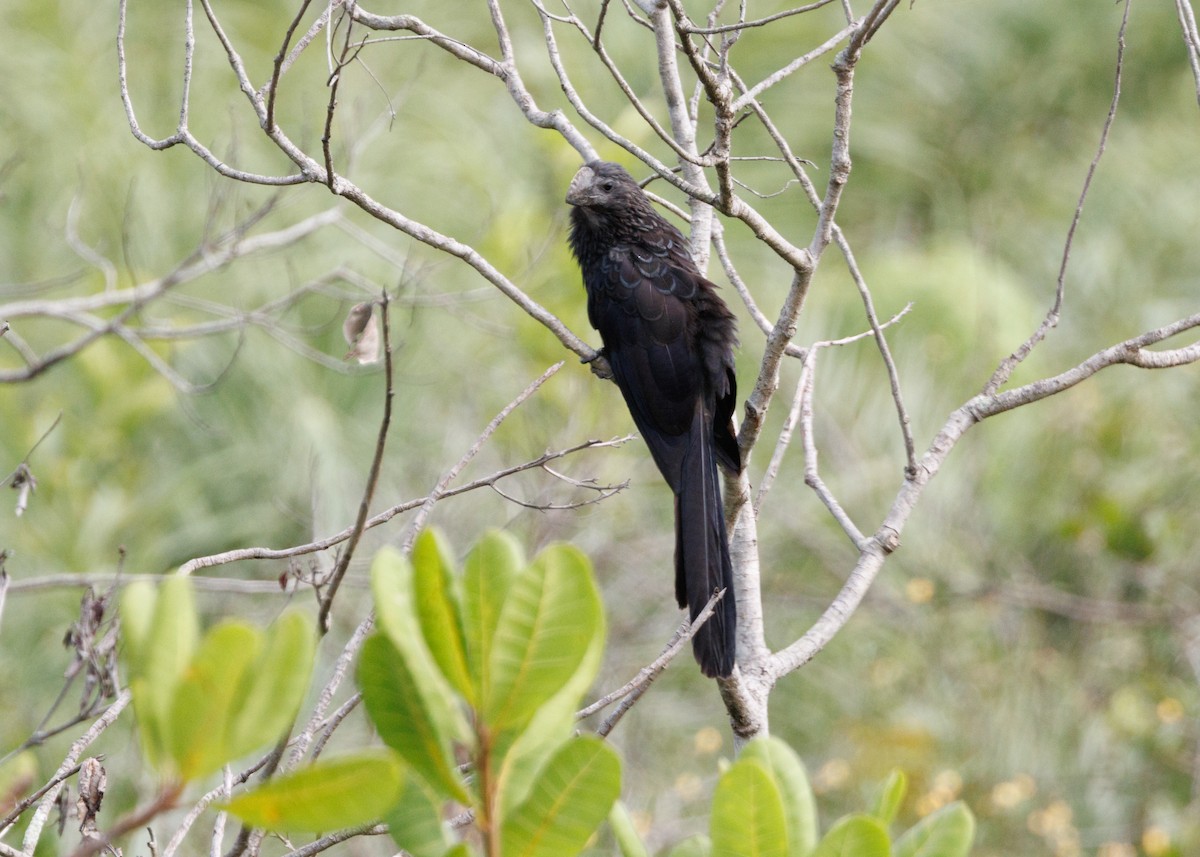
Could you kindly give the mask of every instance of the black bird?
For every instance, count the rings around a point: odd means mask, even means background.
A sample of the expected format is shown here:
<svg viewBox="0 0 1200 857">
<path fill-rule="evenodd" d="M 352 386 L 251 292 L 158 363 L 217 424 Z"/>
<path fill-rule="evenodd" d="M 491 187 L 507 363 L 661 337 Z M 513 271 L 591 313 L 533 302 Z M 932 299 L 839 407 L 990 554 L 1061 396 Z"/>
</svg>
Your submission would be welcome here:
<svg viewBox="0 0 1200 857">
<path fill-rule="evenodd" d="M 572 205 L 569 244 L 581 268 L 588 299 L 588 319 L 601 335 L 604 354 L 638 429 L 675 497 L 675 580 L 677 601 L 695 618 L 716 590 L 726 590 L 713 615 L 693 639 L 694 653 L 705 676 L 726 678 L 732 671 L 735 654 L 736 604 L 717 463 L 736 475 L 741 469 L 741 458 L 732 424 L 736 395 L 733 350 L 737 343 L 735 318 L 690 257 L 686 238 L 656 211 L 631 175 L 617 164 L 594 160 L 581 168 L 571 182 L 565 201 Z"/>
</svg>

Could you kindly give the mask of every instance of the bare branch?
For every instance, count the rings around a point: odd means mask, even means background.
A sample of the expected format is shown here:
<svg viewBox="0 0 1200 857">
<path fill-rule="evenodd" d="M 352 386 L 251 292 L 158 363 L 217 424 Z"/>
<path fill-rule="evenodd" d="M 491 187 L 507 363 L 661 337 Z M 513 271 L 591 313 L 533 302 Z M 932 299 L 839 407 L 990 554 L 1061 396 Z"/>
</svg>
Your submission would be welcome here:
<svg viewBox="0 0 1200 857">
<path fill-rule="evenodd" d="M 675 32 L 672 15 L 679 13 L 662 4 L 651 17 L 654 26 L 660 83 L 667 106 L 674 138 L 685 154 L 679 161 L 683 176 L 689 185 L 709 190 L 707 179 L 701 167 L 697 165 L 696 123 L 690 115 L 675 57 Z M 711 204 L 690 195 L 688 201 L 691 218 L 691 255 L 701 273 L 707 270 L 710 250 L 713 214 Z M 717 160 L 729 157 L 726 148 L 716 152 Z M 690 44 L 684 37 L 685 48 Z"/>
<path fill-rule="evenodd" d="M 1037 329 L 1018 349 L 1002 361 L 985 386 L 983 392 L 990 395 L 994 393 L 1007 382 L 1015 370 L 1058 323 L 1065 295 L 1065 279 L 1075 236 L 1095 173 L 1106 149 L 1108 137 L 1116 115 L 1120 97 L 1124 58 L 1126 28 L 1129 20 L 1130 2 L 1125 0 L 1125 7 L 1118 33 L 1115 78 L 1109 109 L 1103 124 L 1097 149 L 1089 165 L 1082 188 L 1064 244 L 1061 262 L 1056 282 L 1055 296 L 1050 309 Z"/>
<path fill-rule="evenodd" d="M 661 655 L 651 664 L 639 671 L 638 675 L 623 687 L 577 713 L 576 718 L 581 719 L 605 707 L 618 698 L 621 702 L 596 730 L 596 734 L 603 738 L 608 736 L 627 712 L 633 707 L 653 682 L 711 616 L 719 600 L 724 597 L 733 595 L 723 590 L 714 593 L 694 621 L 684 623 L 676 632 Z"/>
<path fill-rule="evenodd" d="M 321 634 L 328 633 L 332 604 L 361 536 L 365 529 L 371 501 L 380 475 L 388 431 L 390 427 L 394 395 L 393 382 L 393 357 L 390 338 L 389 303 L 387 292 L 383 291 L 379 305 L 381 320 L 382 342 L 385 366 L 385 382 L 384 405 L 373 458 L 355 522 L 350 535 L 326 584 L 318 615 L 318 628 Z"/>
<path fill-rule="evenodd" d="M 614 61 L 600 39 L 598 23 L 595 35 L 591 34 L 582 20 L 572 14 L 564 20 L 549 13 L 540 0 L 530 0 L 543 17 L 544 25 L 548 27 L 551 20 L 561 21 L 575 27 L 585 39 L 589 41 L 597 55 L 627 100 L 658 137 L 671 148 L 679 158 L 700 163 L 694 151 L 688 151 L 663 127 L 640 98 Z M 607 5 L 601 8 L 601 23 Z"/>
<path fill-rule="evenodd" d="M 22 847 L 23 857 L 32 857 L 45 824 L 57 800 L 69 771 L 76 768 L 85 749 L 97 740 L 100 736 L 117 718 L 131 701 L 131 692 L 126 687 L 86 732 L 72 743 L 65 758 L 52 779 L 55 783 L 43 796 L 25 832 Z"/>
<path fill-rule="evenodd" d="M 800 403 L 800 420 L 801 436 L 805 454 L 805 483 L 813 489 L 857 549 L 863 550 L 868 541 L 845 512 L 819 475 L 818 459 L 813 426 L 813 397 L 817 356 L 821 349 L 815 346 L 810 349 L 802 367 L 800 380 L 798 384 L 798 396 Z"/>
<path fill-rule="evenodd" d="M 1069 389 L 1105 368 L 1122 364 L 1147 369 L 1170 368 L 1200 362 L 1200 342 L 1170 351 L 1148 351 L 1149 346 L 1200 326 L 1200 312 L 1193 315 L 1129 339 L 1098 352 L 1073 368 L 1058 375 L 990 396 L 981 395 L 964 405 L 975 419 L 981 419 L 1041 400 Z"/>
<path fill-rule="evenodd" d="M 374 627 L 374 613 L 372 612 L 358 624 L 339 656 L 329 679 L 322 689 L 303 730 L 297 734 L 292 745 L 292 750 L 284 766 L 284 770 L 294 769 L 304 757 L 315 738 L 317 731 L 324 726 L 326 714 L 341 683 L 348 674 L 361 647 Z"/>
<path fill-rule="evenodd" d="M 621 687 L 596 700 L 575 713 L 575 719 L 580 720 L 589 717 L 640 688 L 651 683 L 665 667 L 685 646 L 712 613 L 721 593 L 715 593 L 698 616 L 695 623 L 685 619 L 676 630 L 656 660 L 640 670 L 635 677 Z"/>
<path fill-rule="evenodd" d="M 67 572 L 29 577 L 10 582 L 9 589 L 14 594 L 55 589 L 71 589 L 106 586 L 136 582 L 144 582 L 157 585 L 166 580 L 162 574 L 138 574 L 103 572 Z M 279 594 L 283 591 L 278 580 L 250 580 L 230 578 L 195 577 L 192 584 L 197 590 L 235 594 Z M 352 579 L 344 585 L 356 585 Z"/>
<path fill-rule="evenodd" d="M 183 564 L 178 571 L 182 574 L 189 574 L 197 570 L 245 560 L 266 559 L 285 559 L 327 550 L 348 539 L 353 528 L 347 526 L 345 530 L 320 540 L 283 549 L 275 549 L 259 547 L 237 549 L 213 555 L 195 558 Z M 590 440 L 565 449 L 546 453 L 539 457 L 501 470 L 457 487 L 444 489 L 439 496 L 444 499 L 493 485 L 500 480 L 517 473 L 542 467 L 546 464 L 583 450 L 618 446 L 628 441 L 630 436 L 607 441 Z M 369 519 L 365 529 L 370 529 L 389 521 L 398 514 L 420 508 L 429 501 L 431 494 L 395 505 Z M 227 585 L 234 585 L 226 580 Z"/>
<path fill-rule="evenodd" d="M 712 35 L 730 32 L 739 32 L 746 28 L 761 27 L 778 20 L 818 9 L 834 1 L 832 0 L 816 0 L 816 2 L 774 14 L 758 19 L 719 26 L 697 27 L 689 23 L 681 23 L 680 28 L 688 34 L 707 35 Z"/>
<path fill-rule="evenodd" d="M 859 54 L 862 49 L 882 26 L 898 4 L 900 0 L 877 0 L 871 10 L 865 15 L 856 28 L 847 50 L 852 62 L 856 62 Z"/>
<path fill-rule="evenodd" d="M 787 65 L 765 78 L 746 91 L 735 100 L 731 106 L 732 112 L 739 112 L 747 106 L 751 100 L 756 99 L 765 90 L 775 85 L 814 60 L 826 54 L 847 38 L 855 29 L 854 25 L 848 25 L 819 46 L 795 59 Z"/>
<path fill-rule="evenodd" d="M 362 702 L 363 697 L 361 692 L 357 692 L 337 709 L 322 726 L 322 733 L 312 746 L 311 756 L 314 760 L 319 757 L 329 739 L 331 738 L 333 733 L 347 716 Z"/>
<path fill-rule="evenodd" d="M 267 103 L 265 124 L 268 129 L 275 128 L 274 111 L 275 102 L 280 77 L 283 71 L 283 65 L 287 56 L 287 50 L 295 32 L 307 10 L 311 0 L 304 0 L 286 31 L 281 46 L 274 59 L 272 75 L 266 89 Z M 321 21 L 327 23 L 331 5 L 325 11 L 321 17 Z"/>
<path fill-rule="evenodd" d="M 771 673 L 776 679 L 808 662 L 837 634 L 853 614 L 884 564 L 887 555 L 899 547 L 901 533 L 924 488 L 940 470 L 950 452 L 972 426 L 985 419 L 1062 392 L 1108 367 L 1124 364 L 1142 368 L 1162 368 L 1200 362 L 1200 342 L 1172 351 L 1149 351 L 1147 347 L 1200 326 L 1200 312 L 1099 351 L 1069 371 L 1015 389 L 992 395 L 980 394 L 953 411 L 919 462 L 916 470 L 906 477 L 885 519 L 873 536 L 861 542 L 858 561 L 839 593 L 815 624 L 801 638 L 771 657 Z"/>
<path fill-rule="evenodd" d="M 350 12 L 355 22 L 377 31 L 405 31 L 410 32 L 446 51 L 456 58 L 497 77 L 503 79 L 506 72 L 502 63 L 476 48 L 439 31 L 412 15 L 381 16 L 368 12 L 355 2 Z M 345 1 L 339 0 L 337 6 Z"/>
<path fill-rule="evenodd" d="M 61 769 L 49 781 L 14 805 L 12 809 L 0 822 L 0 836 L 4 833 L 11 824 L 31 806 L 36 803 L 51 789 L 59 785 L 79 772 L 81 765 L 77 764 L 66 770 Z M 20 855 L 21 852 L 14 849 L 13 854 Z"/>
<path fill-rule="evenodd" d="M 1195 15 L 1189 0 L 1176 0 L 1177 11 L 1192 72 L 1196 83 L 1197 97 L 1198 104 L 1200 104 L 1200 30 L 1198 30 Z"/>
<path fill-rule="evenodd" d="M 361 836 L 371 836 L 384 835 L 389 831 L 385 824 L 368 824 L 327 835 L 302 847 L 286 853 L 283 857 L 312 857 L 344 841 Z"/>
<path fill-rule="evenodd" d="M 182 790 L 182 784 L 165 785 L 160 792 L 148 803 L 135 809 L 122 817 L 108 830 L 96 835 L 86 836 L 79 845 L 70 853 L 70 857 L 89 857 L 111 848 L 112 844 L 128 833 L 143 827 L 151 820 L 175 807 Z"/>
<path fill-rule="evenodd" d="M 841 230 L 835 225 L 832 231 L 861 297 L 867 319 L 888 374 L 890 388 L 898 419 L 905 451 L 906 463 L 906 471 L 910 472 L 916 468 L 914 440 L 912 434 L 910 418 L 906 408 L 901 390 L 898 372 L 884 333 L 884 327 L 879 323 L 871 294 L 847 240 Z"/>
<path fill-rule="evenodd" d="M 0 371 L 0 383 L 13 383 L 28 380 L 41 374 L 56 364 L 77 354 L 94 342 L 107 335 L 120 336 L 178 389 L 195 390 L 195 386 L 174 372 L 161 357 L 145 346 L 138 331 L 128 324 L 129 320 L 151 303 L 180 286 L 212 272 L 243 256 L 271 251 L 292 245 L 322 228 L 338 221 L 341 215 L 337 208 L 329 208 L 283 229 L 257 234 L 248 234 L 249 228 L 257 218 L 253 215 L 210 244 L 202 245 L 167 274 L 136 286 L 53 300 L 36 299 L 0 304 L 0 312 L 7 318 L 44 317 L 60 319 L 85 328 L 88 332 L 74 340 L 27 361 L 25 368 Z M 119 308 L 117 314 L 102 318 L 92 313 Z"/>
<path fill-rule="evenodd" d="M 503 421 L 529 398 L 564 365 L 561 361 L 552 366 L 530 384 L 492 419 L 470 448 L 464 454 L 460 460 L 445 473 L 425 499 L 407 528 L 403 541 L 406 551 L 410 548 L 431 513 L 434 506 L 443 498 L 449 495 L 448 486 L 474 457 Z"/>
</svg>

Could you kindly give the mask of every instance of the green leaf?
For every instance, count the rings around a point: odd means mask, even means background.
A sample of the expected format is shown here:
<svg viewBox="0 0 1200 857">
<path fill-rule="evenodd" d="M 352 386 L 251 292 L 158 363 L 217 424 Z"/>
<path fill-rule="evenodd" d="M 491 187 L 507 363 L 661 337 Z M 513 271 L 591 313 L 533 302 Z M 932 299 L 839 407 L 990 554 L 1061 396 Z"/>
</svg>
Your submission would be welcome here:
<svg viewBox="0 0 1200 857">
<path fill-rule="evenodd" d="M 426 530 L 418 538 L 413 548 L 412 559 L 414 575 L 415 606 L 424 638 L 434 660 L 447 680 L 473 705 L 477 705 L 479 697 L 469 674 L 463 627 L 457 599 L 453 591 L 452 564 L 441 541 L 433 530 Z"/>
<path fill-rule="evenodd" d="M 907 790 L 907 777 L 904 772 L 898 769 L 892 770 L 882 788 L 873 814 L 886 826 L 894 821 Z"/>
<path fill-rule="evenodd" d="M 496 740 L 493 753 L 500 769 L 497 783 L 501 811 L 506 812 L 525 799 L 542 766 L 546 761 L 573 732 L 576 724 L 574 713 L 581 698 L 594 681 L 604 656 L 604 633 L 598 633 L 593 636 L 587 652 L 575 673 L 563 686 L 557 694 L 539 708 L 522 732 L 503 732 Z"/>
<path fill-rule="evenodd" d="M 436 707 L 418 685 L 406 659 L 385 634 L 376 634 L 365 641 L 359 662 L 358 679 L 368 714 L 385 742 L 400 754 L 429 785 L 439 789 L 442 794 L 467 803 L 467 796 L 461 780 L 453 766 L 450 742 L 441 727 L 442 721 Z"/>
<path fill-rule="evenodd" d="M 265 643 L 254 665 L 243 677 L 239 685 L 235 706 L 235 716 L 229 733 L 230 759 L 236 759 L 266 744 L 276 741 L 292 723 L 307 691 L 315 659 L 316 637 L 312 621 L 299 611 L 287 611 L 268 629 Z"/>
<path fill-rule="evenodd" d="M 123 643 L 123 654 L 131 676 L 144 675 L 148 650 L 148 642 L 157 600 L 157 590 L 153 583 L 143 580 L 128 585 L 121 596 L 120 607 L 121 638 Z"/>
<path fill-rule="evenodd" d="M 709 857 L 712 853 L 712 842 L 706 835 L 695 835 L 684 840 L 671 849 L 666 857 Z"/>
<path fill-rule="evenodd" d="M 620 791 L 620 763 L 614 751 L 604 742 L 592 736 L 582 736 L 565 743 L 545 766 L 529 797 L 511 813 L 498 820 L 501 826 L 502 853 L 507 857 L 572 857 L 584 848 L 589 838 L 607 816 Z"/>
<path fill-rule="evenodd" d="M 169 718 L 165 723 L 166 746 L 180 778 L 187 782 L 214 772 L 237 756 L 229 749 L 228 734 L 233 723 L 236 692 L 263 645 L 263 634 L 257 630 L 241 622 L 226 622 L 215 627 L 206 634 L 176 689 Z"/>
<path fill-rule="evenodd" d="M 595 635 L 603 632 L 603 616 L 599 598 L 592 579 L 589 561 L 579 550 L 568 545 L 553 545 L 542 552 L 512 583 L 496 628 L 490 660 L 490 687 L 486 688 L 481 714 L 492 732 L 524 727 L 544 702 L 557 694 L 579 668 Z"/>
<path fill-rule="evenodd" d="M 356 755 L 320 761 L 309 767 L 277 778 L 256 789 L 237 796 L 222 807 L 252 826 L 274 831 L 295 831 L 318 832 L 357 826 L 381 818 L 395 801 L 402 784 L 403 770 L 397 758 L 388 752 Z"/>
<path fill-rule="evenodd" d="M 783 740 L 773 737 L 762 737 L 749 742 L 743 749 L 739 759 L 755 759 L 763 765 L 779 790 L 782 801 L 787 832 L 789 857 L 804 857 L 811 852 L 816 845 L 819 835 L 816 802 L 803 763 L 797 754 Z"/>
<path fill-rule="evenodd" d="M 468 556 L 465 565 L 463 579 L 463 608 L 464 630 L 468 661 L 478 701 L 486 697 L 490 683 L 490 659 L 495 630 L 512 581 L 525 563 L 519 544 L 510 534 L 500 531 L 490 531 L 479 541 Z"/>
<path fill-rule="evenodd" d="M 128 611 L 132 635 L 129 640 L 130 684 L 145 753 L 150 764 L 160 767 L 173 756 L 168 746 L 170 732 L 169 725 L 176 689 L 197 645 L 198 629 L 190 578 L 171 575 L 161 585 L 155 595 L 138 586 L 131 587 L 122 601 L 122 616 Z"/>
<path fill-rule="evenodd" d="M 161 584 L 145 647 L 145 677 L 160 687 L 172 690 L 190 661 L 197 645 L 199 634 L 191 581 L 188 577 L 170 576 Z M 163 711 L 170 695 L 164 691 Z"/>
<path fill-rule="evenodd" d="M 942 808 L 923 819 L 911 828 L 895 842 L 894 857 L 965 857 L 969 852 L 974 839 L 975 827 L 974 817 L 966 805 L 960 802 L 954 802 Z"/>
<path fill-rule="evenodd" d="M 385 815 L 391 837 L 404 852 L 412 857 L 443 857 L 450 844 L 446 829 L 442 821 L 442 803 L 435 792 L 419 777 L 410 771 L 405 777 L 401 794 L 398 801 Z"/>
<path fill-rule="evenodd" d="M 377 554 L 372 565 L 372 586 L 380 628 L 403 658 L 413 685 L 420 693 L 423 704 L 430 712 L 444 746 L 448 751 L 450 740 L 468 743 L 472 735 L 454 692 L 436 664 L 421 634 L 417 632 L 419 625 L 415 603 L 412 566 L 403 555 L 391 548 L 385 548 Z"/>
<path fill-rule="evenodd" d="M 757 758 L 742 758 L 727 769 L 718 782 L 714 795 L 710 824 L 713 857 L 788 857 L 787 827 L 781 793 L 764 764 Z"/>
<path fill-rule="evenodd" d="M 618 800 L 614 802 L 608 820 L 622 857 L 649 857 L 649 852 L 638 834 L 628 811 L 622 801 Z"/>
<path fill-rule="evenodd" d="M 811 857 L 891 857 L 890 839 L 885 828 L 877 818 L 863 814 L 855 814 L 841 819 L 831 828 L 813 853 Z"/>
</svg>

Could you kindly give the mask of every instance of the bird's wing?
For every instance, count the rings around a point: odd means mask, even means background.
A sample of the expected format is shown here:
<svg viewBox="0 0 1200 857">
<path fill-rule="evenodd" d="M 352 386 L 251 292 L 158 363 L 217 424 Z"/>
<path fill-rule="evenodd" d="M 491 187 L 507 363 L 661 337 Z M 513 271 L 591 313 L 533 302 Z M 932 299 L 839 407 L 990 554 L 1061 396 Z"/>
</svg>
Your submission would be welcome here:
<svg viewBox="0 0 1200 857">
<path fill-rule="evenodd" d="M 589 315 L 605 342 L 607 356 L 636 423 L 667 477 L 679 450 L 673 450 L 692 427 L 700 393 L 704 388 L 703 367 L 688 333 L 694 326 L 697 275 L 672 263 L 670 254 L 652 246 L 640 245 L 619 245 L 611 250 L 594 272 L 595 281 L 589 284 Z"/>
</svg>

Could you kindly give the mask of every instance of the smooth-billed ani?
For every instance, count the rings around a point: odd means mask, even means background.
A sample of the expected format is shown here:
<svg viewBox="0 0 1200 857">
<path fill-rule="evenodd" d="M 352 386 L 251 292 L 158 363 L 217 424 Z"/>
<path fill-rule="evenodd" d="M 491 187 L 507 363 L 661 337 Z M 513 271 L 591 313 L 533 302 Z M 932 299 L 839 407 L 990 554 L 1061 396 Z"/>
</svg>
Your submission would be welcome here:
<svg viewBox="0 0 1200 857">
<path fill-rule="evenodd" d="M 677 601 L 695 618 L 716 590 L 726 590 L 714 614 L 693 639 L 694 653 L 705 676 L 724 677 L 731 673 L 735 657 L 736 605 L 717 463 L 737 474 L 742 466 L 732 422 L 736 396 L 733 350 L 737 343 L 735 317 L 693 263 L 683 234 L 656 212 L 632 176 L 617 164 L 594 161 L 582 167 L 571 182 L 565 201 L 572 205 L 569 244 L 579 264 L 587 294 L 589 320 L 602 336 L 604 354 L 638 429 L 675 497 L 675 580 Z"/>
</svg>

